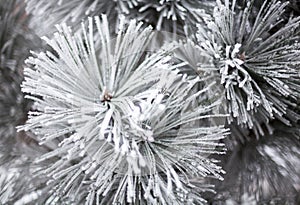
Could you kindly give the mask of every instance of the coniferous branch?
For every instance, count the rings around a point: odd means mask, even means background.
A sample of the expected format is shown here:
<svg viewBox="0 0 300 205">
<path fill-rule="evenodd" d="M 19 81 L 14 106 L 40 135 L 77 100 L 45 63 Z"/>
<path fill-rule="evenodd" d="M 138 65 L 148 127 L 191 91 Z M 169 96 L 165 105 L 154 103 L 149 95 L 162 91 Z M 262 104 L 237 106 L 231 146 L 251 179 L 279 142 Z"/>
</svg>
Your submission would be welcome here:
<svg viewBox="0 0 300 205">
<path fill-rule="evenodd" d="M 88 204 L 97 203 L 103 204 L 120 203 L 178 204 L 185 203 L 204 203 L 198 189 L 189 179 L 211 175 L 221 179 L 222 169 L 209 160 L 208 155 L 214 153 L 224 153 L 223 144 L 218 142 L 228 133 L 223 127 L 200 122 L 210 119 L 224 117 L 224 115 L 210 113 L 220 102 L 216 101 L 195 106 L 191 104 L 211 87 L 208 86 L 194 93 L 185 91 L 190 90 L 200 81 L 199 77 L 190 79 L 177 73 L 178 68 L 185 64 L 171 64 L 172 46 L 149 54 L 147 50 L 147 43 L 151 40 L 152 32 L 150 28 L 141 29 L 142 24 L 132 20 L 127 27 L 122 21 L 119 26 L 120 30 L 115 40 L 110 35 L 107 16 L 89 18 L 88 29 L 83 25 L 81 32 L 74 34 L 66 25 L 58 26 L 59 32 L 55 33 L 53 39 L 44 38 L 55 52 L 34 53 L 26 62 L 34 67 L 25 68 L 25 80 L 22 85 L 22 92 L 29 93 L 27 97 L 35 101 L 36 111 L 29 113 L 29 119 L 22 130 L 30 130 L 39 137 L 41 144 L 57 144 L 48 153 L 40 157 L 37 162 L 50 162 L 39 174 L 49 176 L 48 186 L 53 187 L 53 195 L 44 203 L 51 203 L 51 200 L 84 202 Z M 201 126 L 193 127 L 189 124 L 196 122 Z"/>
<path fill-rule="evenodd" d="M 185 25 L 189 27 L 195 27 L 196 23 L 200 22 L 205 14 L 204 10 L 211 11 L 215 4 L 214 1 L 208 0 L 197 1 L 185 0 L 162 0 L 158 1 L 138 0 L 112 0 L 114 1 L 100 0 L 95 1 L 87 0 L 81 1 L 77 0 L 73 1 L 59 0 L 60 1 L 32 0 L 26 0 L 28 13 L 33 14 L 34 17 L 31 22 L 31 26 L 34 28 L 38 35 L 42 36 L 56 31 L 54 25 L 61 23 L 65 23 L 72 24 L 73 27 L 77 25 L 88 16 L 92 16 L 99 15 L 103 13 L 107 15 L 111 23 L 115 22 L 116 24 L 120 15 L 125 15 L 129 20 L 134 19 L 145 22 L 153 26 L 158 30 L 172 32 L 183 35 Z M 39 22 L 45 22 L 45 26 L 41 26 Z"/>
<path fill-rule="evenodd" d="M 24 132 L 16 133 L 16 125 L 24 124 L 27 118 L 27 113 L 30 108 L 31 104 L 28 100 L 24 99 L 23 93 L 21 91 L 20 84 L 23 79 L 23 61 L 29 56 L 29 49 L 36 48 L 39 44 L 40 40 L 35 38 L 32 32 L 27 27 L 29 19 L 25 12 L 24 6 L 24 2 L 17 0 L 0 0 L 0 168 L 1 172 L 0 187 L 0 204 L 11 204 L 22 197 L 29 190 L 34 189 L 29 170 L 33 156 L 31 152 L 26 152 L 25 145 L 29 144 L 28 140 L 29 138 Z"/>
<path fill-rule="evenodd" d="M 217 96 L 221 99 L 225 97 L 221 94 L 225 90 L 219 85 L 218 74 L 218 70 L 215 66 L 213 60 L 210 55 L 204 52 L 199 45 L 195 44 L 190 38 L 183 39 L 185 40 L 180 40 L 177 44 L 178 48 L 174 52 L 175 57 L 188 64 L 180 69 L 181 72 L 191 77 L 199 77 L 203 79 L 202 83 L 205 85 L 210 85 L 208 84 L 214 83 L 213 89 L 208 90 L 208 96 Z"/>
<path fill-rule="evenodd" d="M 19 190 L 17 189 L 21 187 L 18 185 L 20 178 L 20 170 L 16 169 L 17 170 L 11 169 L 5 169 L 1 167 L 0 168 L 0 200 L 1 204 L 5 204 L 10 202 L 12 197 L 13 198 L 20 193 L 22 193 L 23 190 Z"/>
<path fill-rule="evenodd" d="M 8 149 L 8 152 L 14 156 L 7 160 L 6 164 L 2 164 L 0 168 L 0 204 L 17 204 L 18 200 L 23 202 L 20 204 L 26 204 L 24 196 L 30 193 L 35 192 L 41 184 L 44 184 L 44 180 L 37 178 L 33 178 L 32 171 L 38 167 L 32 164 L 34 159 L 44 153 L 40 147 L 36 146 L 35 142 L 31 140 L 24 142 L 24 136 L 18 138 L 13 141 L 13 145 L 6 144 L 6 146 L 13 146 L 13 151 Z M 36 197 L 32 195 L 30 201 L 34 198 L 36 199 Z M 29 139 L 27 135 L 26 138 Z"/>
<path fill-rule="evenodd" d="M 235 121 L 240 126 L 252 129 L 258 136 L 264 133 L 260 123 L 268 124 L 271 119 L 278 119 L 290 125 L 290 121 L 295 121 L 300 118 L 293 110 L 299 97 L 299 72 L 296 67 L 300 64 L 298 36 L 300 23 L 299 18 L 291 18 L 283 27 L 275 28 L 281 22 L 280 18 L 287 4 L 275 1 L 268 3 L 264 2 L 254 20 L 251 16 L 253 10 L 252 5 L 254 1 L 248 2 L 244 9 L 235 5 L 237 1 L 231 1 L 225 0 L 224 3 L 217 1 L 217 7 L 211 17 L 206 19 L 206 26 L 199 25 L 199 29 L 196 38 L 199 46 L 201 46 L 202 50 L 211 56 L 217 69 L 220 74 L 220 84 L 224 85 L 227 102 L 226 110 L 231 114 L 229 122 Z"/>
<path fill-rule="evenodd" d="M 0 134 L 2 139 L 13 136 L 14 137 L 16 133 L 15 126 L 16 126 L 23 121 L 27 111 L 26 107 L 28 108 L 27 102 L 23 99 L 23 95 L 19 85 L 22 80 L 22 73 L 21 66 L 24 59 L 28 56 L 30 43 L 25 43 L 30 40 L 30 33 L 25 31 L 26 21 L 25 13 L 22 9 L 18 1 L 11 1 L 1 0 L 0 11 L 0 30 L 1 28 L 0 37 L 1 54 L 0 63 Z"/>
<path fill-rule="evenodd" d="M 165 31 L 174 33 L 182 35 L 185 33 L 185 27 L 195 27 L 196 23 L 202 21 L 203 16 L 201 15 L 206 15 L 204 11 L 208 12 L 212 10 L 215 5 L 214 1 L 206 0 L 195 1 L 191 0 L 160 0 L 156 1 L 148 0 L 138 0 L 135 7 L 131 8 L 130 12 L 125 15 L 130 19 L 134 18 L 147 23 L 153 26 L 156 30 L 161 31 Z"/>
<path fill-rule="evenodd" d="M 156 0 L 72 0 L 45 1 L 41 0 L 0 0 L 0 204 L 43 204 L 47 205 L 60 204 L 208 204 L 299 204 L 300 164 L 299 124 L 300 82 L 299 6 L 296 0 L 241 1 L 231 0 Z M 30 49 L 35 49 L 38 42 L 28 28 L 28 23 L 40 35 L 47 35 L 43 38 L 49 46 L 48 51 L 40 52 L 34 51 L 28 61 L 22 88 L 28 99 L 24 99 L 20 84 L 23 79 L 23 62 L 27 57 Z M 27 120 L 26 112 L 31 109 L 27 124 L 18 127 L 20 132 L 16 132 L 15 126 L 22 124 Z M 220 155 L 226 152 L 224 142 L 230 150 L 227 156 Z M 31 16 L 26 15 L 24 1 L 28 4 L 26 10 Z M 105 13 L 103 17 L 87 18 Z M 60 24 L 55 35 L 55 24 Z"/>
<path fill-rule="evenodd" d="M 88 16 L 93 16 L 103 14 L 107 15 L 112 25 L 116 24 L 118 20 L 120 14 L 124 13 L 128 13 L 131 8 L 137 5 L 137 0 L 110 0 L 112 1 L 104 0 L 74 0 L 70 1 L 66 0 L 54 0 L 50 1 L 46 0 L 26 0 L 27 5 L 26 8 L 27 12 L 33 15 L 31 22 L 31 27 L 36 31 L 39 36 L 48 35 L 53 33 L 56 31 L 55 24 L 68 23 L 68 25 L 72 25 L 75 29 L 79 29 L 81 21 L 87 19 Z M 41 26 L 40 22 L 45 22 L 42 24 L 46 26 Z"/>
<path fill-rule="evenodd" d="M 300 182 L 300 144 L 298 139 L 299 137 L 299 127 L 288 128 L 275 122 L 276 129 L 273 135 L 267 135 L 255 142 L 249 142 L 245 145 L 241 145 L 227 155 L 223 157 L 222 164 L 227 173 L 223 182 L 221 183 L 216 182 L 216 191 L 217 193 L 212 201 L 218 202 L 225 205 L 225 201 L 233 201 L 233 204 L 247 204 L 242 202 L 246 197 L 256 204 L 299 204 L 299 198 L 298 198 L 300 190 L 298 185 Z"/>
</svg>

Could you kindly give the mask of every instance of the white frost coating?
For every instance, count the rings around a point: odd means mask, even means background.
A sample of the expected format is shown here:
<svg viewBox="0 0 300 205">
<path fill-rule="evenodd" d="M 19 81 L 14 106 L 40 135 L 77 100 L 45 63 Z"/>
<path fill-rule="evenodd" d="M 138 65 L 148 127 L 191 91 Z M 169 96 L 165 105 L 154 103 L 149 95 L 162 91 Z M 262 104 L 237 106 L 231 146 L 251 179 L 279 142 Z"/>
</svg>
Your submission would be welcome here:
<svg viewBox="0 0 300 205">
<path fill-rule="evenodd" d="M 139 20 L 150 24 L 155 26 L 158 31 L 167 31 L 173 33 L 184 35 L 184 29 L 185 25 L 191 26 L 195 26 L 198 22 L 202 21 L 203 15 L 205 15 L 204 9 L 208 10 L 212 10 L 215 5 L 215 1 L 205 0 L 198 1 L 192 0 L 137 0 L 137 6 L 130 8 L 130 12 L 124 14 L 129 18 L 135 18 Z"/>
<path fill-rule="evenodd" d="M 268 124 L 270 120 L 275 118 L 289 125 L 289 120 L 293 120 L 298 116 L 289 105 L 296 106 L 296 99 L 300 97 L 299 87 L 300 77 L 296 67 L 300 65 L 299 45 L 295 40 L 299 33 L 300 18 L 291 18 L 287 24 L 276 30 L 273 26 L 279 24 L 285 8 L 288 3 L 282 3 L 274 0 L 269 3 L 264 2 L 256 14 L 252 6 L 252 1 L 247 3 L 242 10 L 236 5 L 236 1 L 231 2 L 228 0 L 222 1 L 218 0 L 213 13 L 210 17 L 205 19 L 206 25 L 199 24 L 196 36 L 197 42 L 200 47 L 202 52 L 210 55 L 213 63 L 220 74 L 220 84 L 222 84 L 225 90 L 226 102 L 224 107 L 231 115 L 228 119 L 229 123 L 233 122 L 239 126 L 247 128 L 253 129 L 257 136 L 263 135 L 262 123 Z M 251 18 L 255 15 L 255 19 Z"/>
<path fill-rule="evenodd" d="M 98 203 L 107 204 L 131 202 L 142 200 L 152 204 L 181 204 L 185 201 L 196 203 L 204 201 L 200 195 L 200 191 L 189 183 L 188 178 L 212 175 L 221 179 L 222 169 L 206 158 L 208 154 L 223 153 L 224 145 L 218 142 L 228 133 L 222 127 L 208 126 L 201 120 L 217 117 L 224 117 L 223 115 L 211 114 L 212 109 L 218 105 L 219 101 L 208 104 L 200 96 L 207 91 L 208 87 L 196 92 L 186 92 L 200 83 L 200 78 L 191 78 L 178 74 L 178 69 L 185 64 L 171 63 L 171 53 L 173 45 L 149 54 L 144 55 L 152 34 L 151 27 L 141 29 L 141 24 L 133 20 L 127 25 L 119 25 L 121 29 L 115 40 L 111 36 L 107 18 L 104 14 L 102 17 L 89 18 L 80 31 L 74 34 L 70 28 L 63 24 L 59 26 L 53 38 L 44 38 L 56 53 L 50 52 L 35 54 L 26 61 L 32 66 L 25 68 L 25 80 L 22 85 L 23 92 L 29 93 L 28 97 L 36 100 L 36 111 L 29 114 L 29 121 L 19 130 L 30 130 L 38 136 L 41 144 L 52 144 L 51 149 L 35 161 L 39 163 L 47 160 L 47 168 L 40 170 L 41 177 L 45 175 L 51 178 L 47 186 L 60 196 L 70 197 L 88 204 Z M 197 121 L 200 125 L 192 130 L 184 126 Z M 195 99 L 199 99 L 198 106 L 191 106 Z M 197 167 L 191 166 L 191 162 L 197 163 Z M 220 147 L 220 151 L 216 151 L 216 147 Z M 143 192 L 145 197 L 140 198 Z"/>
<path fill-rule="evenodd" d="M 128 14 L 130 10 L 134 7 L 138 5 L 139 0 L 84 0 L 50 0 L 52 1 L 44 0 L 26 0 L 26 11 L 34 16 L 31 21 L 30 25 L 36 32 L 40 36 L 48 35 L 56 32 L 55 25 L 65 23 L 69 23 L 73 25 L 76 29 L 80 29 L 80 24 L 82 20 L 86 20 L 89 16 L 94 16 L 102 14 L 106 14 L 111 22 L 116 22 L 120 15 L 124 14 Z"/>
</svg>

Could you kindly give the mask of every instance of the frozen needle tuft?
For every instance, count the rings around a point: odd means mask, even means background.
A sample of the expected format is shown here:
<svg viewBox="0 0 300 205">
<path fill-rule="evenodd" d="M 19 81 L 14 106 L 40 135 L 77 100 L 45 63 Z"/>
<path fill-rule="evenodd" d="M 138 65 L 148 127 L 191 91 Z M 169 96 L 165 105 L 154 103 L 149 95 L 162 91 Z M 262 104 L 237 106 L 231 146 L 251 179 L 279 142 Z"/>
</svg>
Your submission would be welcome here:
<svg viewBox="0 0 300 205">
<path fill-rule="evenodd" d="M 49 203 L 53 200 L 63 200 L 80 202 L 88 204 L 140 203 L 155 204 L 179 204 L 186 203 L 195 204 L 206 202 L 201 196 L 201 189 L 191 179 L 211 176 L 221 179 L 222 169 L 207 157 L 213 153 L 224 154 L 223 144 L 218 142 L 228 133 L 222 126 L 208 124 L 209 119 L 225 117 L 220 114 L 212 114 L 211 110 L 221 102 L 217 101 L 209 103 L 200 101 L 196 107 L 193 102 L 209 89 L 209 85 L 197 92 L 185 92 L 199 84 L 200 78 L 187 79 L 187 76 L 178 74 L 178 68 L 185 65 L 180 63 L 176 64 L 171 62 L 173 46 L 155 51 L 148 50 L 147 46 L 153 35 L 151 27 L 141 28 L 142 24 L 133 20 L 127 25 L 121 22 L 119 32 L 116 38 L 110 36 L 108 21 L 106 16 L 89 18 L 86 27 L 83 23 L 81 30 L 75 34 L 65 25 L 58 26 L 58 30 L 52 39 L 44 38 L 55 52 L 34 53 L 27 61 L 30 66 L 25 69 L 25 80 L 22 85 L 22 91 L 28 93 L 27 97 L 34 100 L 37 110 L 29 113 L 29 120 L 20 130 L 30 130 L 38 136 L 41 144 L 48 145 L 49 143 L 53 145 L 50 151 L 39 158 L 37 162 L 49 162 L 45 168 L 40 170 L 40 175 L 49 177 L 48 186 L 52 187 L 53 195 L 45 203 Z M 191 126 L 197 124 L 196 128 Z"/>
</svg>

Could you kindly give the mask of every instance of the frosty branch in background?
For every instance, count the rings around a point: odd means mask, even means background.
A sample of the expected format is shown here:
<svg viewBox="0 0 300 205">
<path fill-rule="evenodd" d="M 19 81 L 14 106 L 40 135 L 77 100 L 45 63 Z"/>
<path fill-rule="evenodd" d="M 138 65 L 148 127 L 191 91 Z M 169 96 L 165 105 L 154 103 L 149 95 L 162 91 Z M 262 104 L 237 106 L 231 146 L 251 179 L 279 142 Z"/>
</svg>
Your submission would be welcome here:
<svg viewBox="0 0 300 205">
<path fill-rule="evenodd" d="M 128 13 L 129 9 L 137 5 L 137 0 L 95 0 L 97 1 L 89 0 L 74 0 L 70 1 L 66 0 L 54 0 L 50 1 L 46 0 L 26 0 L 26 9 L 28 13 L 34 15 L 30 23 L 31 26 L 37 33 L 40 36 L 51 34 L 56 31 L 55 26 L 56 24 L 67 23 L 77 29 L 80 28 L 80 23 L 85 20 L 90 16 L 100 15 L 104 13 L 107 15 L 112 27 L 118 22 L 119 15 L 123 13 Z M 43 25 L 40 24 L 44 21 Z"/>
<path fill-rule="evenodd" d="M 21 1 L 13 0 L 0 0 L 0 204 L 11 204 L 22 197 L 22 195 L 33 189 L 33 183 L 31 180 L 29 168 L 32 160 L 34 151 L 27 153 L 26 146 L 31 143 L 27 142 L 28 137 L 24 132 L 16 133 L 16 126 L 25 123 L 27 117 L 27 113 L 30 108 L 31 104 L 28 100 L 25 100 L 19 84 L 23 81 L 23 61 L 28 57 L 30 49 L 35 48 L 38 44 L 39 40 L 33 41 L 34 36 L 32 32 L 28 30 L 26 26 L 29 20 L 25 12 L 24 5 Z"/>
<path fill-rule="evenodd" d="M 210 54 L 220 74 L 220 84 L 224 85 L 227 102 L 226 108 L 231 115 L 229 122 L 236 121 L 238 125 L 253 129 L 256 135 L 263 135 L 263 129 L 261 123 L 267 124 L 272 119 L 277 119 L 287 124 L 300 118 L 293 110 L 297 105 L 297 99 L 299 96 L 299 74 L 297 67 L 300 63 L 299 43 L 298 42 L 300 18 L 292 18 L 282 27 L 277 27 L 281 22 L 280 18 L 287 4 L 272 0 L 269 4 L 266 0 L 257 12 L 252 6 L 254 1 L 247 2 L 245 8 L 240 8 L 235 1 L 230 2 L 226 0 L 224 4 L 218 1 L 214 13 L 211 17 L 206 19 L 206 27 L 199 24 L 199 28 L 196 38 L 198 43 L 206 54 Z M 254 15 L 256 19 L 252 19 Z"/>
</svg>

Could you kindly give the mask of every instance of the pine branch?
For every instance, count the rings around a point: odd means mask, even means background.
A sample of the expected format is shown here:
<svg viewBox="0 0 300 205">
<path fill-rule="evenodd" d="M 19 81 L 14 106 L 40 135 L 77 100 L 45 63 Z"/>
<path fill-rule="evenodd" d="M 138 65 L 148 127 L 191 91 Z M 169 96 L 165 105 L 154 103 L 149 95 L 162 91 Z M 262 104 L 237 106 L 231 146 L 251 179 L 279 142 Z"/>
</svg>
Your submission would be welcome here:
<svg viewBox="0 0 300 205">
<path fill-rule="evenodd" d="M 299 197 L 300 168 L 300 146 L 298 138 L 299 138 L 299 127 L 290 128 L 276 123 L 276 127 L 278 128 L 273 135 L 267 135 L 256 142 L 249 143 L 236 149 L 223 158 L 223 165 L 227 173 L 222 184 L 216 182 L 217 194 L 212 201 L 218 202 L 225 205 L 225 201 L 233 201 L 232 204 L 250 204 L 245 202 L 245 197 L 251 200 L 253 204 L 298 204 L 299 202 L 298 195 Z"/>
<path fill-rule="evenodd" d="M 197 92 L 188 92 L 201 80 L 198 78 L 188 79 L 184 76 L 178 74 L 178 68 L 184 65 L 171 62 L 172 46 L 150 53 L 147 47 L 153 34 L 150 27 L 141 30 L 142 24 L 132 20 L 128 26 L 121 22 L 119 32 L 115 40 L 110 35 L 108 22 L 106 16 L 101 17 L 89 18 L 87 27 L 83 25 L 81 31 L 75 34 L 65 25 L 58 26 L 58 30 L 53 39 L 44 38 L 55 52 L 34 53 L 27 61 L 30 66 L 25 69 L 25 80 L 22 84 L 22 91 L 28 93 L 27 97 L 35 101 L 36 111 L 29 113 L 29 120 L 19 130 L 30 130 L 40 138 L 40 144 L 53 144 L 51 151 L 37 159 L 37 163 L 44 162 L 48 165 L 38 173 L 49 177 L 48 186 L 53 188 L 53 194 L 45 203 L 55 200 L 89 204 L 137 203 L 158 204 L 205 203 L 199 192 L 205 189 L 194 185 L 190 180 L 210 175 L 220 179 L 223 170 L 207 157 L 213 153 L 224 154 L 224 146 L 219 142 L 228 132 L 220 126 L 207 125 L 208 119 L 225 117 L 211 112 L 220 102 L 216 101 L 209 104 L 200 101 L 196 107 L 192 104 L 211 87 L 208 86 Z M 196 121 L 199 127 L 191 127 Z"/>
<path fill-rule="evenodd" d="M 15 127 L 26 115 L 24 108 L 27 106 L 23 99 L 23 95 L 21 92 L 19 85 L 22 80 L 22 76 L 20 68 L 22 63 L 22 60 L 26 58 L 27 54 L 29 53 L 26 49 L 27 44 L 23 42 L 27 40 L 28 34 L 23 30 L 22 26 L 24 26 L 24 12 L 16 1 L 8 1 L 2 0 L 0 7 L 0 44 L 1 50 L 0 57 L 0 131 L 1 139 L 16 135 L 15 134 Z"/>
<path fill-rule="evenodd" d="M 109 1 L 105 0 L 95 0 L 97 1 L 89 0 L 74 0 L 70 1 L 64 0 L 55 0 L 51 1 L 45 0 L 26 0 L 27 5 L 26 10 L 28 13 L 33 15 L 31 26 L 36 32 L 40 36 L 52 34 L 56 31 L 55 25 L 58 24 L 67 23 L 73 26 L 75 30 L 80 29 L 80 23 L 88 18 L 88 16 L 93 16 L 102 14 L 106 14 L 113 27 L 118 21 L 119 15 L 122 13 L 128 13 L 130 9 L 137 4 L 137 0 L 113 0 Z"/>
<path fill-rule="evenodd" d="M 33 189 L 32 179 L 30 173 L 30 164 L 33 159 L 33 152 L 25 152 L 29 137 L 24 132 L 16 133 L 16 125 L 24 124 L 27 118 L 27 113 L 30 108 L 31 104 L 28 100 L 24 99 L 23 93 L 21 91 L 20 84 L 23 79 L 23 61 L 29 56 L 29 49 L 36 48 L 39 44 L 40 40 L 35 38 L 33 34 L 27 27 L 29 19 L 25 12 L 24 3 L 18 0 L 0 0 L 0 89 L 0 175 L 0 204 L 12 204 L 23 196 L 22 195 Z"/>
<path fill-rule="evenodd" d="M 124 14 L 130 19 L 134 18 L 147 23 L 153 26 L 159 31 L 164 31 L 178 34 L 179 35 L 183 35 L 185 32 L 185 27 L 190 27 L 192 28 L 203 19 L 202 15 L 205 15 L 204 9 L 208 12 L 214 10 L 212 9 L 215 5 L 213 1 L 206 0 L 202 1 L 180 0 L 161 0 L 157 1 L 145 0 L 138 0 L 136 6 L 131 9 L 129 13 Z"/>
<path fill-rule="evenodd" d="M 227 100 L 225 109 L 230 113 L 229 123 L 235 121 L 240 126 L 252 129 L 257 135 L 263 135 L 262 123 L 267 123 L 272 119 L 277 119 L 290 125 L 290 122 L 299 119 L 299 115 L 293 111 L 297 105 L 297 99 L 299 99 L 299 71 L 296 69 L 300 62 L 298 37 L 299 33 L 299 18 L 291 18 L 288 23 L 279 28 L 275 27 L 281 23 L 281 16 L 288 4 L 272 1 L 268 4 L 264 3 L 256 14 L 256 18 L 252 20 L 252 15 L 254 11 L 252 5 L 255 1 L 248 2 L 245 8 L 240 8 L 235 5 L 236 1 L 230 2 L 225 0 L 225 2 L 217 1 L 218 6 L 211 17 L 206 19 L 206 26 L 200 25 L 196 36 L 198 45 L 203 49 L 200 49 L 210 55 L 220 75 L 220 84 L 224 86 L 225 90 L 225 95 Z"/>
</svg>

